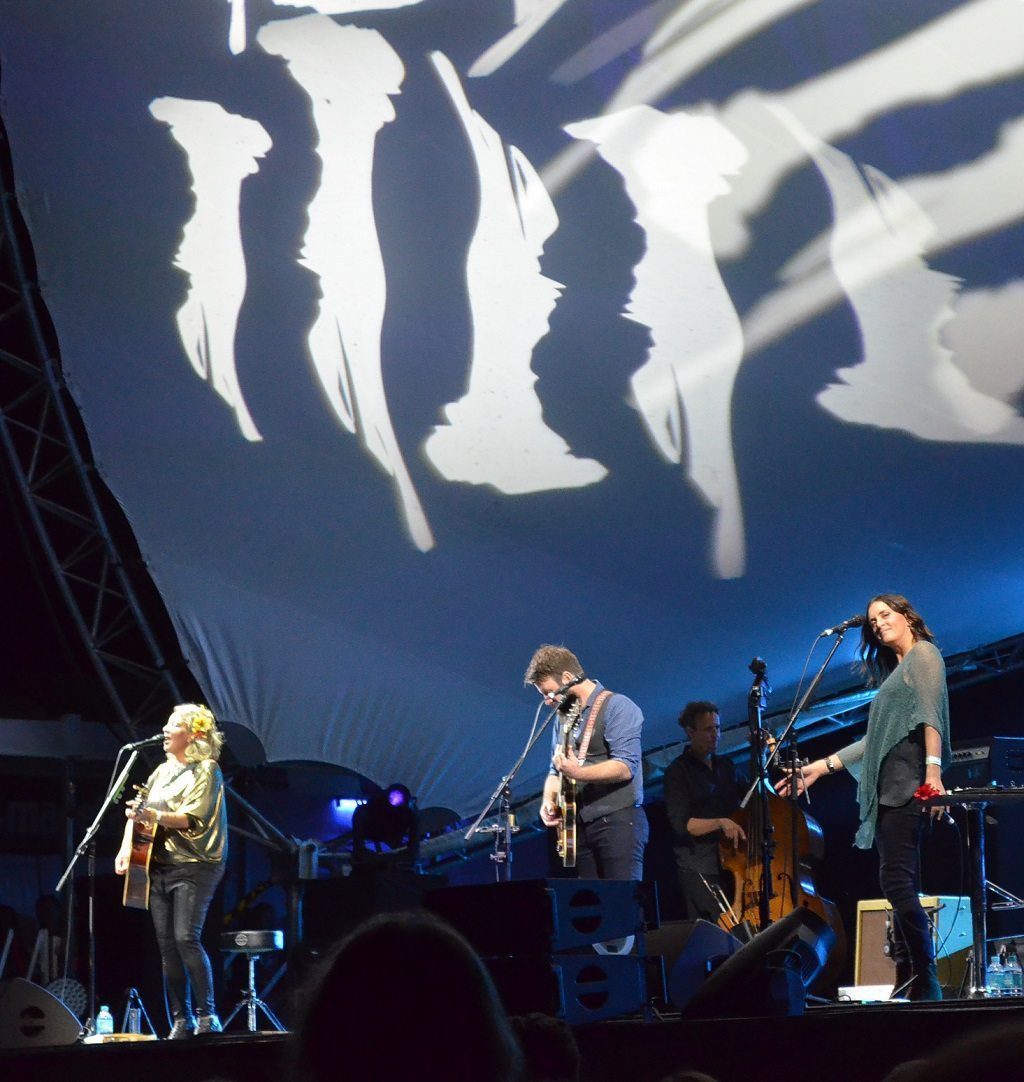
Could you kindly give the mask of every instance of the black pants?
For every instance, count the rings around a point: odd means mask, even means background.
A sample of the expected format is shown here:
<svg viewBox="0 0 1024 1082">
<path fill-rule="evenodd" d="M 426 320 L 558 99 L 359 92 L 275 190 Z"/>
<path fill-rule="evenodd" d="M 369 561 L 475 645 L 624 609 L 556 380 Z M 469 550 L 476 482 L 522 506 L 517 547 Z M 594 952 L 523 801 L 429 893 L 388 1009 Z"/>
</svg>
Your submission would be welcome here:
<svg viewBox="0 0 1024 1082">
<path fill-rule="evenodd" d="M 716 900 L 704 882 L 705 878 L 710 885 L 720 887 L 720 876 L 717 871 L 703 876 L 694 870 L 677 866 L 677 873 L 684 904 L 684 919 L 689 920 L 703 919 L 716 924 L 721 914 L 721 910 Z"/>
<path fill-rule="evenodd" d="M 920 903 L 920 840 L 927 817 L 915 800 L 899 807 L 880 806 L 876 826 L 876 846 L 880 859 L 880 888 L 894 910 L 894 960 L 897 964 L 911 962 L 916 972 L 933 957 L 933 945 L 928 917 Z"/>
<path fill-rule="evenodd" d="M 201 943 L 201 932 L 210 902 L 224 874 L 224 864 L 194 863 L 174 865 L 153 864 L 151 876 L 150 909 L 161 957 L 169 1007 L 175 1020 L 189 1018 L 193 1002 L 199 1015 L 215 1014 L 212 973 L 209 959 Z"/>
<path fill-rule="evenodd" d="M 626 880 L 641 880 L 643 873 L 643 856 L 649 833 L 648 821 L 643 807 L 630 807 L 611 812 L 588 822 L 579 821 L 577 825 L 577 871 L 580 878 Z"/>
</svg>

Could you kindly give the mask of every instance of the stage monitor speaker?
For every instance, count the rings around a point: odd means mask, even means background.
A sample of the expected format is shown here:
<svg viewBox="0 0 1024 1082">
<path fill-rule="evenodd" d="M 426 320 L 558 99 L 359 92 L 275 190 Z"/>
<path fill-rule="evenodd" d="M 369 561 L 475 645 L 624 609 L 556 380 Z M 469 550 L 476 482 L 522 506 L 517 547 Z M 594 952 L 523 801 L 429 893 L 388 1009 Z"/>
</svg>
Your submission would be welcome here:
<svg viewBox="0 0 1024 1082">
<path fill-rule="evenodd" d="M 660 928 L 647 934 L 645 941 L 648 956 L 662 956 L 666 975 L 666 990 L 669 1003 L 679 1009 L 684 1008 L 703 985 L 710 975 L 721 963 L 741 949 L 742 943 L 737 937 L 705 920 L 664 922 Z"/>
<path fill-rule="evenodd" d="M 360 865 L 349 876 L 311 880 L 305 884 L 303 899 L 303 946 L 308 953 L 324 951 L 368 919 L 382 912 L 397 912 L 420 908 L 427 892 L 446 882 L 443 876 L 417 874 L 405 868 L 368 868 Z"/>
<path fill-rule="evenodd" d="M 484 959 L 507 1012 L 511 1014 L 543 1013 L 563 1017 L 571 1026 L 602 1021 L 640 1012 L 647 1007 L 646 958 L 634 955 L 612 956 L 588 953 L 559 955 L 548 958 L 536 956 L 488 958 Z"/>
<path fill-rule="evenodd" d="M 826 921 L 807 908 L 798 907 L 760 933 L 724 961 L 708 978 L 682 1011 L 683 1018 L 745 1017 L 803 1014 L 807 990 L 824 967 L 836 942 L 835 932 Z"/>
<path fill-rule="evenodd" d="M 963 975 L 964 965 L 962 952 L 972 945 L 972 918 L 969 898 L 953 896 L 921 896 L 921 903 L 932 924 L 939 982 L 946 987 L 959 986 Z M 858 901 L 854 983 L 859 986 L 891 986 L 895 979 L 895 966 L 888 952 L 888 928 L 892 918 L 892 907 L 883 899 Z"/>
<path fill-rule="evenodd" d="M 599 942 L 630 937 L 658 924 L 655 885 L 632 881 L 561 879 L 547 879 L 453 887 L 431 892 L 424 904 L 463 934 L 480 955 L 492 957 L 506 955 L 542 955 L 580 948 Z"/>
<path fill-rule="evenodd" d="M 80 1023 L 73 1013 L 45 989 L 21 978 L 0 982 L 0 1049 L 13 1049 L 71 1045 L 77 1041 L 81 1032 Z"/>
</svg>

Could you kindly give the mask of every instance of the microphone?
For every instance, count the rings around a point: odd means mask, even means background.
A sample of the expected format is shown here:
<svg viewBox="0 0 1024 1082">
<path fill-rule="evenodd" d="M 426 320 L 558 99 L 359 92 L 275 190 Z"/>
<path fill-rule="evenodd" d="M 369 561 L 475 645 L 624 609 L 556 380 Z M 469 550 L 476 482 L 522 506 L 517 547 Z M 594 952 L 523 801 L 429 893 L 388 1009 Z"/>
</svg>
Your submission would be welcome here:
<svg viewBox="0 0 1024 1082">
<path fill-rule="evenodd" d="M 163 742 L 164 738 L 163 734 L 158 734 L 145 739 L 124 745 L 122 750 L 135 750 L 144 747 L 161 743 Z"/>
<path fill-rule="evenodd" d="M 819 638 L 829 637 L 836 634 L 840 634 L 854 627 L 859 627 L 865 623 L 865 616 L 862 614 L 857 614 L 835 626 L 822 631 Z"/>
<path fill-rule="evenodd" d="M 546 697 L 550 699 L 555 699 L 563 695 L 567 691 L 573 687 L 583 682 L 587 678 L 585 673 L 581 673 L 580 675 L 562 685 Z"/>
</svg>

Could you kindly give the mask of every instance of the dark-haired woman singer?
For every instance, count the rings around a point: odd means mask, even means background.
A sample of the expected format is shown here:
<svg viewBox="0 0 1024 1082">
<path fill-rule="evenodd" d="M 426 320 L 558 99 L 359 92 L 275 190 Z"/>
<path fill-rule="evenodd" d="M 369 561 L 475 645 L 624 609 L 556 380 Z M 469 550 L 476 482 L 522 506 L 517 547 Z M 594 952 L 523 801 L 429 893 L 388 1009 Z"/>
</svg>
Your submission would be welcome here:
<svg viewBox="0 0 1024 1082">
<path fill-rule="evenodd" d="M 942 770 L 950 761 L 949 712 L 944 662 L 924 621 L 904 596 L 882 593 L 869 601 L 859 654 L 871 682 L 880 685 L 870 708 L 866 734 L 861 740 L 802 768 L 803 787 L 846 768 L 859 779 L 860 826 L 854 843 L 865 850 L 874 842 L 880 857 L 880 887 L 893 909 L 896 980 L 893 995 L 916 1000 L 937 1000 L 943 997 L 936 973 L 933 942 L 928 918 L 920 903 L 920 837 L 929 812 L 914 799 L 915 790 L 925 782 L 943 794 Z M 788 780 L 776 788 L 784 795 L 789 791 Z M 940 815 L 943 809 L 932 808 L 931 815 Z"/>
</svg>

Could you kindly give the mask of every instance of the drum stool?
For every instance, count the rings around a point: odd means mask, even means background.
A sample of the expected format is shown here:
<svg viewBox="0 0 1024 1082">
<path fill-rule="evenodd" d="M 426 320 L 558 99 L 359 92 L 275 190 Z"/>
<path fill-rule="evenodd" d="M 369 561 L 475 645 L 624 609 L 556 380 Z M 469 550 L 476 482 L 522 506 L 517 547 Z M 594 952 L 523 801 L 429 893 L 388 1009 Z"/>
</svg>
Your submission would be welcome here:
<svg viewBox="0 0 1024 1082">
<path fill-rule="evenodd" d="M 282 1032 L 286 1029 L 268 1006 L 258 995 L 255 982 L 255 963 L 262 954 L 283 950 L 283 933 L 278 930 L 273 931 L 256 930 L 221 933 L 221 951 L 227 953 L 238 953 L 246 955 L 248 964 L 248 982 L 239 1001 L 224 1022 L 225 1030 L 240 1011 L 245 1007 L 247 1018 L 247 1027 L 250 1033 L 257 1033 L 257 1011 L 262 1011 L 275 1030 Z"/>
</svg>

